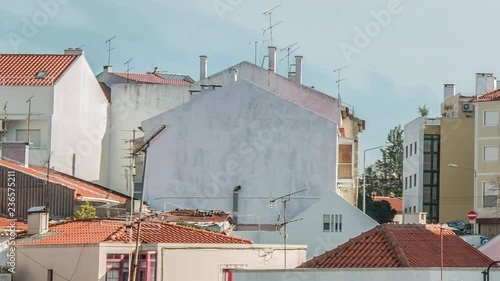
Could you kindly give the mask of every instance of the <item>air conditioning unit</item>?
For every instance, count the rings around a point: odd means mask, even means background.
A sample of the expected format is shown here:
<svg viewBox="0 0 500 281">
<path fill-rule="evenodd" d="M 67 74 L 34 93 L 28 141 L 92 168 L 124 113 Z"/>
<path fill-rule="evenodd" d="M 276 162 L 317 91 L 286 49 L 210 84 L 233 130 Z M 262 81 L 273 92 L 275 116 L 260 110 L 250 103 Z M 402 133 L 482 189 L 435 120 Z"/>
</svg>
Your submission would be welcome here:
<svg viewBox="0 0 500 281">
<path fill-rule="evenodd" d="M 474 109 L 474 105 L 471 103 L 464 103 L 463 106 L 463 111 L 466 112 L 472 112 Z"/>
</svg>

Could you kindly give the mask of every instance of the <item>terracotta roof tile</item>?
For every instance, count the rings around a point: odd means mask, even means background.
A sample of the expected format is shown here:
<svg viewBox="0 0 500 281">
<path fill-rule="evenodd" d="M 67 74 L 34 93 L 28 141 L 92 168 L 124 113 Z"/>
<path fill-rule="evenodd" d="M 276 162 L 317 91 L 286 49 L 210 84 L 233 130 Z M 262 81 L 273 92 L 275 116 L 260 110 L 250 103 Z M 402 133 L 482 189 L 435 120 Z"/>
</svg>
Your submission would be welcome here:
<svg viewBox="0 0 500 281">
<path fill-rule="evenodd" d="M 25 222 L 16 220 L 12 220 L 8 218 L 4 217 L 0 217 L 0 236 L 8 236 L 10 231 L 14 230 L 17 234 L 16 236 L 19 236 L 25 234 L 27 230 L 27 225 Z M 15 228 L 14 229 L 10 228 L 13 222 L 15 226 Z"/>
<path fill-rule="evenodd" d="M 132 228 L 126 221 L 99 219 L 87 219 L 81 220 L 67 221 L 50 226 L 48 233 L 33 236 L 20 241 L 15 244 L 30 245 L 52 245 L 56 244 L 60 245 L 71 244 L 95 244 L 103 242 L 109 242 L 124 243 L 134 241 L 137 237 L 137 228 L 138 224 L 135 220 Z M 141 227 L 141 243 L 148 243 L 210 244 L 252 244 L 252 241 L 198 229 L 176 225 L 145 218 Z M 130 229 L 132 229 L 132 235 L 130 236 Z"/>
<path fill-rule="evenodd" d="M 62 75 L 76 59 L 78 55 L 41 54 L 40 54 L 0 54 L 0 86 L 23 86 L 27 85 L 34 86 L 47 86 L 55 84 Z M 40 79 L 34 77 L 41 71 L 47 71 L 46 78 Z"/>
<path fill-rule="evenodd" d="M 121 203 L 126 203 L 127 197 L 117 194 L 115 194 L 107 188 L 67 175 L 53 170 L 50 170 L 49 177 L 50 182 L 58 184 L 70 189 L 75 190 L 76 200 L 80 200 L 83 197 L 97 198 L 96 201 L 100 199 L 110 199 L 118 201 Z M 26 167 L 4 160 L 0 160 L 0 165 L 37 178 L 45 180 L 47 177 L 47 169 L 42 167 L 34 166 Z M 81 200 L 84 201 L 94 201 L 92 200 Z"/>
<path fill-rule="evenodd" d="M 122 78 L 123 78 L 142 83 L 159 84 L 182 85 L 190 85 L 193 83 L 188 81 L 183 80 L 171 79 L 166 79 L 155 74 L 149 73 L 144 74 L 140 73 L 131 73 L 115 72 L 111 72 L 111 74 L 113 74 Z"/>
<path fill-rule="evenodd" d="M 377 268 L 400 267 L 441 267 L 440 244 L 441 239 L 439 225 L 407 225 L 381 225 L 350 240 L 346 243 L 338 247 L 312 259 L 302 264 L 299 268 Z M 444 267 L 486 267 L 492 260 L 473 247 L 449 230 L 443 230 L 444 252 Z"/>
<path fill-rule="evenodd" d="M 395 197 L 381 196 L 374 196 L 373 199 L 375 201 L 386 201 L 390 203 L 391 207 L 397 211 L 398 213 L 402 213 L 402 198 Z"/>
<path fill-rule="evenodd" d="M 483 102 L 496 101 L 500 101 L 500 89 L 496 89 L 498 90 L 495 90 L 488 92 L 481 96 L 477 96 L 472 99 L 472 102 Z"/>
</svg>

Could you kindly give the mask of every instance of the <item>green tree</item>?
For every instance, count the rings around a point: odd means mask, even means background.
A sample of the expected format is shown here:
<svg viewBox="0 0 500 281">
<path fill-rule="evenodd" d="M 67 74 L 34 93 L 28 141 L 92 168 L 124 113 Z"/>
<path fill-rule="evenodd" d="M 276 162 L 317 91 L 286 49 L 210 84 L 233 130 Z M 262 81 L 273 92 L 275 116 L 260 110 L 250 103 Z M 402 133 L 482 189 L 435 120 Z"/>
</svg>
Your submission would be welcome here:
<svg viewBox="0 0 500 281">
<path fill-rule="evenodd" d="M 398 197 L 402 196 L 403 170 L 403 130 L 400 124 L 390 131 L 387 137 L 387 143 L 391 145 L 381 149 L 382 155 L 382 159 L 377 161 L 375 165 L 376 165 L 378 173 L 380 194 L 385 196 L 392 192 Z"/>
<path fill-rule="evenodd" d="M 85 204 L 81 205 L 80 208 L 73 217 L 75 219 L 94 218 L 96 217 L 96 211 L 95 207 L 90 204 L 89 202 L 85 202 Z"/>
<path fill-rule="evenodd" d="M 380 201 L 373 201 L 372 196 L 367 196 L 366 201 L 366 214 L 376 221 L 381 224 L 386 223 L 392 222 L 397 212 L 396 210 L 392 208 L 389 202 L 384 200 Z M 362 205 L 361 198 L 358 203 L 358 207 Z"/>
<path fill-rule="evenodd" d="M 418 109 L 419 114 L 424 117 L 429 115 L 429 108 L 425 105 L 421 106 L 419 106 Z"/>
</svg>

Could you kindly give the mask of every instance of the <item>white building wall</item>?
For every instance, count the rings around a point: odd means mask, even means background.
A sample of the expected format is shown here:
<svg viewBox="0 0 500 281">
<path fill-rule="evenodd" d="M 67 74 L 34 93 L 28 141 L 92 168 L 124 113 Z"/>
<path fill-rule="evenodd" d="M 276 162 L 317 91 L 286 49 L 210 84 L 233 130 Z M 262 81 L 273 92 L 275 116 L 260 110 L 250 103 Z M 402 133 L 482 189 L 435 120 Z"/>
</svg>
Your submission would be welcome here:
<svg viewBox="0 0 500 281">
<path fill-rule="evenodd" d="M 409 212 L 413 212 L 413 207 L 416 206 L 416 212 L 421 212 L 423 208 L 423 201 L 422 203 L 423 195 L 423 175 L 424 131 L 425 117 L 419 117 L 404 126 L 403 159 L 403 213 L 406 207 Z M 413 149 L 412 156 L 408 150 L 408 157 L 406 157 L 406 146 L 410 151 L 410 144 L 414 145 L 417 141 L 417 152 L 416 156 Z M 410 174 L 412 177 L 412 184 L 408 183 L 408 188 L 405 187 L 406 177 L 409 181 Z M 417 186 L 415 187 L 413 183 L 415 174 L 417 175 Z M 412 211 L 409 211 L 410 207 Z"/>
<path fill-rule="evenodd" d="M 309 190 L 298 195 L 296 200 L 288 206 L 288 214 L 291 218 L 301 212 L 326 193 L 336 189 L 336 154 L 337 124 L 269 92 L 249 82 L 240 80 L 232 85 L 203 93 L 188 103 L 143 122 L 143 128 L 147 131 L 154 131 L 160 124 L 173 126 L 162 133 L 152 142 L 148 151 L 145 198 L 149 205 L 161 210 L 167 202 L 170 209 L 174 204 L 185 208 L 202 209 L 215 209 L 232 211 L 233 191 L 234 187 L 239 185 L 243 188 L 239 192 L 239 223 L 255 223 L 255 218 L 260 217 L 262 223 L 275 223 L 278 216 L 277 209 L 269 210 L 269 196 L 276 197 L 305 188 Z"/>
<path fill-rule="evenodd" d="M 102 143 L 107 121 L 107 107 L 108 103 L 89 65 L 82 55 L 78 58 L 60 79 L 54 90 L 54 113 L 52 121 L 52 148 L 51 165 L 57 170 L 65 173 L 72 174 L 72 164 L 73 154 L 76 154 L 75 176 L 90 181 L 95 181 L 99 179 Z"/>
<path fill-rule="evenodd" d="M 124 140 L 132 139 L 133 134 L 131 130 L 137 129 L 136 138 L 144 136 L 138 129 L 143 121 L 187 102 L 190 100 L 189 86 L 153 84 L 115 84 L 111 86 L 110 125 L 107 132 L 109 139 L 109 151 L 105 151 L 103 156 L 108 158 L 108 167 L 100 172 L 108 176 L 108 182 L 102 182 L 109 187 L 120 192 L 129 194 L 130 192 L 125 176 L 125 167 L 130 165 L 130 160 L 126 158 L 129 151 L 123 150 L 129 148 L 129 144 Z"/>
<path fill-rule="evenodd" d="M 297 280 L 320 281 L 329 281 L 333 280 L 340 281 L 377 281 L 381 280 L 388 281 L 398 281 L 402 280 L 409 281 L 431 281 L 446 280 L 475 281 L 484 280 L 481 272 L 487 268 L 444 268 L 443 273 L 443 279 L 441 279 L 441 272 L 440 268 L 362 268 L 348 269 L 344 268 L 340 269 L 298 269 L 285 271 L 281 270 L 272 270 L 262 271 L 250 270 L 246 271 L 242 270 L 237 270 L 233 272 L 233 281 L 254 281 Z M 500 270 L 493 268 L 490 272 L 490 280 L 495 280 L 500 277 Z"/>
<path fill-rule="evenodd" d="M 364 232 L 368 231 L 379 224 L 333 191 L 329 193 L 319 200 L 315 202 L 312 206 L 289 220 L 303 219 L 287 225 L 287 243 L 292 244 L 307 244 L 307 260 L 333 249 Z M 283 243 L 283 229 L 281 232 L 273 231 L 233 231 L 231 235 L 252 240 L 257 243 Z M 342 215 L 342 230 L 326 232 L 323 229 L 323 215 Z M 277 206 L 282 211 L 282 203 Z M 292 199 L 289 204 L 293 204 L 294 199 Z"/>
<path fill-rule="evenodd" d="M 99 267 L 99 259 L 97 259 L 99 252 L 98 245 L 52 245 L 42 246 L 16 246 L 16 272 L 14 276 L 16 281 L 46 280 L 48 269 L 54 269 L 53 281 L 61 281 L 70 280 L 77 281 L 100 280 L 98 277 Z"/>
</svg>

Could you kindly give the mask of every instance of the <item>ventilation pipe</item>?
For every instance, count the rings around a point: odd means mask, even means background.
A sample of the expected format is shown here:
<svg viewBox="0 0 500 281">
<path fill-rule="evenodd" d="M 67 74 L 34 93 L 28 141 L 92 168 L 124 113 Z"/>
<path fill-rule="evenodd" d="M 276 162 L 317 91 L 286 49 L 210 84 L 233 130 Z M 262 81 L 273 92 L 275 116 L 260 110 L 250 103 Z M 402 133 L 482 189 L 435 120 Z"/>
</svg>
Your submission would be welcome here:
<svg viewBox="0 0 500 281">
<path fill-rule="evenodd" d="M 229 68 L 230 75 L 231 73 L 230 78 L 230 82 L 233 83 L 237 81 L 238 79 L 238 70 L 233 68 L 231 68 L 230 70 Z"/>
<path fill-rule="evenodd" d="M 303 56 L 295 56 L 296 61 L 295 70 L 295 81 L 300 84 L 302 84 L 302 62 Z"/>
<path fill-rule="evenodd" d="M 206 55 L 200 55 L 200 80 L 207 78 L 207 61 L 208 59 Z"/>
<path fill-rule="evenodd" d="M 456 89 L 455 84 L 444 84 L 444 101 L 448 100 L 449 99 L 454 96 L 455 96 L 456 92 Z"/>
<path fill-rule="evenodd" d="M 277 48 L 275 47 L 270 46 L 268 47 L 269 53 L 269 71 L 276 72 L 276 52 Z"/>
<path fill-rule="evenodd" d="M 238 206 L 239 200 L 238 196 L 240 189 L 241 191 L 241 186 L 236 186 L 233 190 L 233 220 L 236 226 L 237 226 L 238 222 Z"/>
</svg>

